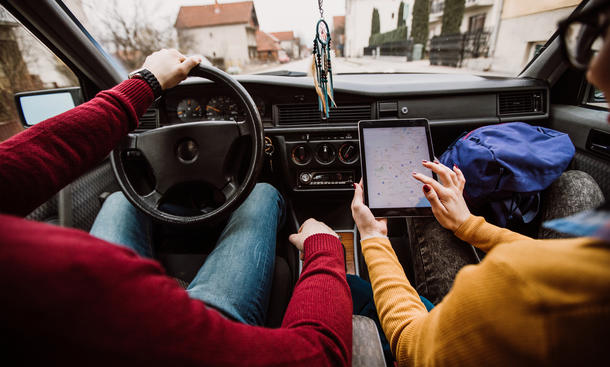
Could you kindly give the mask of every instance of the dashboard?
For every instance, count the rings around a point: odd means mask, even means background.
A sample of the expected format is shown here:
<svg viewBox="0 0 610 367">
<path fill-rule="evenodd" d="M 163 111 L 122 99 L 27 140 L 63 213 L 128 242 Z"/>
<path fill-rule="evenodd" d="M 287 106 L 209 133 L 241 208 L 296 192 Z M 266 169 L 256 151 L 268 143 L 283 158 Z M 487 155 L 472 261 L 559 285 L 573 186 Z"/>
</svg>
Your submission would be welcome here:
<svg viewBox="0 0 610 367">
<path fill-rule="evenodd" d="M 453 74 L 348 74 L 335 76 L 335 97 L 338 107 L 332 110 L 328 119 L 321 118 L 311 78 L 261 75 L 244 75 L 235 78 L 248 90 L 256 105 L 264 125 L 266 159 L 272 163 L 275 171 L 293 192 L 347 191 L 352 189 L 352 184 L 360 179 L 360 152 L 357 125 L 359 120 L 405 118 L 428 118 L 435 152 L 438 157 L 458 137 L 464 132 L 480 126 L 513 121 L 537 122 L 542 125 L 548 119 L 549 87 L 541 81 L 521 78 L 498 78 Z M 245 119 L 244 110 L 232 92 L 209 81 L 197 78 L 191 78 L 170 91 L 145 114 L 140 123 L 140 131 L 156 127 L 194 121 L 233 120 L 238 121 Z"/>
</svg>

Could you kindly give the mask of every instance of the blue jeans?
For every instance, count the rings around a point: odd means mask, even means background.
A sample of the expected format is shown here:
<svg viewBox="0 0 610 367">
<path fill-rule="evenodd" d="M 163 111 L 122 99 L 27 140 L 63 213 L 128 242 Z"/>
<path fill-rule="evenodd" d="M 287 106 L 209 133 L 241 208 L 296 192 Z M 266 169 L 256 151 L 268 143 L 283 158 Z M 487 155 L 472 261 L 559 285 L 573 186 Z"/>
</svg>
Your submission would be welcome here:
<svg viewBox="0 0 610 367">
<path fill-rule="evenodd" d="M 346 277 L 351 292 L 353 304 L 353 315 L 359 315 L 366 316 L 372 319 L 375 323 L 377 327 L 381 342 L 383 351 L 387 366 L 392 366 L 394 360 L 389 343 L 383 331 L 374 302 L 372 286 L 370 282 L 366 281 L 358 276 L 347 274 Z M 424 297 L 420 296 L 421 301 L 423 302 L 427 310 L 430 311 L 434 306 L 431 302 Z"/>
<path fill-rule="evenodd" d="M 191 298 L 198 299 L 228 316 L 243 323 L 254 325 L 263 325 L 268 306 L 275 262 L 275 250 L 277 231 L 283 221 L 285 204 L 281 195 L 273 186 L 266 184 L 257 184 L 246 200 L 231 215 L 214 249 L 186 290 Z M 129 203 L 121 192 L 117 192 L 107 198 L 90 231 L 91 235 L 115 244 L 131 248 L 143 257 L 152 257 L 152 220 Z"/>
</svg>

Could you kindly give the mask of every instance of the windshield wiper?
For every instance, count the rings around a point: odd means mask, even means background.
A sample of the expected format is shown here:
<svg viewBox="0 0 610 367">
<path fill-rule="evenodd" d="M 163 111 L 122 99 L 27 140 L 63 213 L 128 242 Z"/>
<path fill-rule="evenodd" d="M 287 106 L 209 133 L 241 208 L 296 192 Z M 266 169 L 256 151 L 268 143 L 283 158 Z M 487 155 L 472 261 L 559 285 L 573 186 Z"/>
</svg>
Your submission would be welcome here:
<svg viewBox="0 0 610 367">
<path fill-rule="evenodd" d="M 296 77 L 302 77 L 307 76 L 307 73 L 303 72 L 292 71 L 286 70 L 279 70 L 277 71 L 273 71 L 258 73 L 255 75 L 268 75 L 277 76 Z"/>
</svg>

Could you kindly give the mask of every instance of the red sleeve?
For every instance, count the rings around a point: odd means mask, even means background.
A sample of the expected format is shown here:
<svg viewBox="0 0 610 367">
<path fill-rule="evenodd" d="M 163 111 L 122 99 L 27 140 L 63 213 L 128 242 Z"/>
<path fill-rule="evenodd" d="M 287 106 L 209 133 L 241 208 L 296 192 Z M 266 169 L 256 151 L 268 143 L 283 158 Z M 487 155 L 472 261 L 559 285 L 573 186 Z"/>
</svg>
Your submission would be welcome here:
<svg viewBox="0 0 610 367">
<path fill-rule="evenodd" d="M 50 198 L 55 193 L 104 159 L 113 148 L 128 131 L 136 127 L 139 118 L 151 104 L 153 99 L 153 92 L 144 80 L 132 79 L 123 82 L 112 89 L 101 92 L 92 100 L 66 112 L 42 122 L 16 135 L 0 144 L 0 212 L 18 215 L 26 215 Z"/>
<path fill-rule="evenodd" d="M 94 238 L 81 231 L 65 229 L 0 215 L 0 311 L 0 324 L 5 331 L 1 337 L 10 361 L 15 356 L 26 365 L 31 359 L 61 365 L 110 365 L 118 363 L 127 365 L 228 366 L 244 365 L 253 366 L 351 366 L 351 299 L 345 276 L 342 250 L 339 241 L 331 235 L 316 235 L 307 240 L 304 268 L 280 329 L 269 329 L 250 326 L 228 320 L 202 302 L 193 299 L 169 277 L 155 261 L 139 257 L 131 251 Z"/>
</svg>

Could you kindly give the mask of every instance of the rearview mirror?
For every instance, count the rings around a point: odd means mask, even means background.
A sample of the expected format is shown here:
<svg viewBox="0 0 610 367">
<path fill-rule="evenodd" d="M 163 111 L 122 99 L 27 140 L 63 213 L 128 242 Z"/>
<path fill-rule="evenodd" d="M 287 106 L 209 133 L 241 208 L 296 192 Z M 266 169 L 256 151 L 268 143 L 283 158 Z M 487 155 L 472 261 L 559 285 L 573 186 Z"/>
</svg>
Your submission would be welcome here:
<svg viewBox="0 0 610 367">
<path fill-rule="evenodd" d="M 72 87 L 68 88 L 63 88 L 19 93 L 15 94 L 15 101 L 22 125 L 27 128 L 47 119 L 62 113 L 82 103 L 83 98 L 79 87 Z"/>
</svg>

